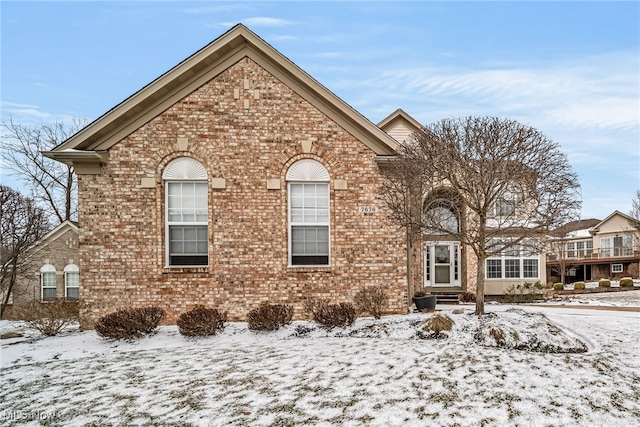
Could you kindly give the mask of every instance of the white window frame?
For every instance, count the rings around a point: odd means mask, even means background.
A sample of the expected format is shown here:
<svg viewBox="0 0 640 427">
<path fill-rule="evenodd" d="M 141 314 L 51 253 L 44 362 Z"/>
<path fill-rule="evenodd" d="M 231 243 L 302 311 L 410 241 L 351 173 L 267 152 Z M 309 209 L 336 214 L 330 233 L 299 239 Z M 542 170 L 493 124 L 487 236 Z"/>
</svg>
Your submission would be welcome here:
<svg viewBox="0 0 640 427">
<path fill-rule="evenodd" d="M 485 264 L 485 279 L 490 280 L 540 280 L 540 254 L 535 252 L 535 255 L 525 242 L 523 245 L 517 245 L 506 249 L 486 259 Z M 529 269 L 526 261 L 535 261 L 535 266 L 536 274 L 530 276 L 526 274 Z M 517 271 L 517 275 L 512 274 Z M 499 278 L 495 275 L 499 273 Z"/>
<path fill-rule="evenodd" d="M 621 273 L 624 271 L 624 267 L 623 264 L 611 264 L 611 272 L 614 273 Z"/>
<path fill-rule="evenodd" d="M 75 264 L 69 264 L 65 266 L 64 271 L 65 294 L 65 298 L 79 299 L 79 267 Z M 69 289 L 77 289 L 76 294 L 78 296 L 69 296 Z"/>
<path fill-rule="evenodd" d="M 613 249 L 611 245 L 611 238 L 607 237 L 608 238 L 601 238 L 600 241 L 600 255 L 602 258 L 606 258 L 611 256 L 612 249 Z"/>
<path fill-rule="evenodd" d="M 576 256 L 576 242 L 567 242 L 566 245 L 566 258 L 575 258 Z"/>
<path fill-rule="evenodd" d="M 164 182 L 165 198 L 164 216 L 165 220 L 165 268 L 199 268 L 208 267 L 210 262 L 209 249 L 209 198 L 208 175 L 203 165 L 195 159 L 188 157 L 180 157 L 172 161 L 166 166 L 162 177 Z M 196 247 L 194 252 L 186 254 L 172 253 L 172 230 L 176 230 L 181 227 L 192 228 L 194 234 L 189 242 Z M 202 259 L 207 258 L 205 263 L 179 263 L 180 258 L 187 259 L 191 256 Z M 184 189 L 193 187 L 193 195 L 184 195 Z M 206 248 L 204 252 L 199 250 L 203 240 Z M 199 231 L 205 229 L 204 235 Z M 206 199 L 202 203 L 202 195 Z M 172 191 L 179 188 L 178 192 Z"/>
<path fill-rule="evenodd" d="M 302 159 L 292 164 L 286 173 L 287 189 L 288 233 L 288 266 L 293 268 L 304 267 L 331 267 L 331 235 L 330 212 L 331 198 L 329 182 L 330 180 L 328 170 L 319 162 L 312 159 Z M 300 242 L 294 242 L 294 234 L 304 229 L 320 231 L 325 230 L 326 238 L 326 251 L 322 250 L 315 253 L 306 253 L 307 246 L 305 242 L 301 243 L 305 248 L 299 253 L 295 252 Z M 302 205 L 294 205 L 294 189 L 302 189 Z M 326 262 L 303 262 L 305 257 L 309 260 L 315 258 L 319 260 L 326 258 Z M 313 202 L 310 206 L 304 206 L 307 201 Z M 322 189 L 324 194 L 318 195 L 318 189 Z M 318 243 L 325 243 L 316 239 L 316 248 Z M 315 197 L 310 196 L 312 188 Z M 322 198 L 326 200 L 322 204 Z M 298 256 L 301 262 L 297 261 Z"/>
<path fill-rule="evenodd" d="M 56 268 L 50 264 L 46 264 L 41 267 L 40 271 L 41 293 L 41 300 L 44 302 L 54 300 L 57 296 L 57 275 Z M 49 291 L 53 290 L 53 296 L 49 296 L 45 297 L 45 290 Z"/>
</svg>

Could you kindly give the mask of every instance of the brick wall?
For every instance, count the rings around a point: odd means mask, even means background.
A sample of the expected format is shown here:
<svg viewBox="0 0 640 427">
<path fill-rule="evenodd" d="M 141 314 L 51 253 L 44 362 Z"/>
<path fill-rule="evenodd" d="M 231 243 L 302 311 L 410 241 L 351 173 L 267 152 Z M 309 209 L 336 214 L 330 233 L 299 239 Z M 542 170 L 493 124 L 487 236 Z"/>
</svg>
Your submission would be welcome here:
<svg viewBox="0 0 640 427">
<path fill-rule="evenodd" d="M 169 311 L 168 321 L 197 304 L 228 310 L 231 319 L 244 320 L 247 312 L 264 301 L 293 304 L 297 318 L 303 317 L 302 302 L 308 296 L 324 297 L 336 302 L 349 300 L 358 288 L 364 286 L 385 286 L 390 296 L 390 312 L 406 313 L 407 297 L 405 239 L 403 230 L 386 220 L 386 208 L 378 196 L 381 180 L 375 153 L 250 59 L 244 58 L 111 148 L 108 162 L 101 175 L 80 175 L 79 180 L 79 207 L 81 286 L 80 297 L 89 304 L 82 317 L 82 327 L 90 327 L 96 318 L 119 307 L 157 304 Z M 202 269 L 165 269 L 164 234 L 164 188 L 161 177 L 164 168 L 172 159 L 189 155 L 205 165 L 209 178 L 225 178 L 226 188 L 209 190 L 209 267 Z M 292 163 L 303 158 L 315 159 L 326 167 L 331 177 L 331 268 L 288 268 L 286 170 Z M 267 189 L 266 179 L 280 180 L 280 190 Z M 151 177 L 155 180 L 154 188 L 142 188 L 141 179 Z M 370 214 L 359 212 L 359 206 L 376 206 L 378 211 Z M 335 180 L 347 180 L 347 190 L 334 189 Z M 180 150 L 177 138 L 188 138 L 186 150 Z M 307 150 L 302 141 L 312 141 L 311 148 Z"/>
</svg>

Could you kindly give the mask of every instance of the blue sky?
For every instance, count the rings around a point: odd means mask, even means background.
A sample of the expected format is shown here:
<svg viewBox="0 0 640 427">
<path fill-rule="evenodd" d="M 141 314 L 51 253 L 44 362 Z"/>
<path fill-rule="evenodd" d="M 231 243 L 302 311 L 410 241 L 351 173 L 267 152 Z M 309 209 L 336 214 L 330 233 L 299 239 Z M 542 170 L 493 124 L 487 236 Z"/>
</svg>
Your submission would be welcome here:
<svg viewBox="0 0 640 427">
<path fill-rule="evenodd" d="M 488 115 L 512 118 L 535 127 L 560 144 L 582 181 L 583 218 L 604 218 L 615 209 L 627 213 L 636 190 L 640 187 L 640 3 L 632 2 L 232 2 L 147 1 L 137 2 L 77 1 L 55 2 L 1 1 L 1 116 L 31 126 L 76 118 L 95 119 L 239 22 L 243 23 L 375 124 L 400 107 L 424 125 L 449 116 Z M 13 184 L 3 171 L 2 182 Z"/>
</svg>

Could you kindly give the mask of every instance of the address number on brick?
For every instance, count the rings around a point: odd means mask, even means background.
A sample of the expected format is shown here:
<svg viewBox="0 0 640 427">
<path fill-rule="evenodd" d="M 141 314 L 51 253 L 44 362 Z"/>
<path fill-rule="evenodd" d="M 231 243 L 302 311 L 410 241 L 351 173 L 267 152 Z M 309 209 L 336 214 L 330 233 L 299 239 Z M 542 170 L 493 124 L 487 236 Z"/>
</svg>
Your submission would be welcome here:
<svg viewBox="0 0 640 427">
<path fill-rule="evenodd" d="M 376 213 L 377 211 L 377 207 L 373 206 L 363 206 L 359 207 L 359 212 L 362 213 Z"/>
</svg>

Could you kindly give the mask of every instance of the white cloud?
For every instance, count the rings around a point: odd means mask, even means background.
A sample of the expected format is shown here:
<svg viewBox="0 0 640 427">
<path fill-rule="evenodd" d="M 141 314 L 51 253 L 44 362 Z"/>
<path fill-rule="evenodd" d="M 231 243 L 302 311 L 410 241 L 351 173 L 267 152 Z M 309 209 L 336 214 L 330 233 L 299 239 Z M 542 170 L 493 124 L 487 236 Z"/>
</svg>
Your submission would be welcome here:
<svg viewBox="0 0 640 427">
<path fill-rule="evenodd" d="M 409 102 L 421 101 L 425 107 L 434 99 L 439 102 L 450 103 L 457 106 L 458 111 L 481 109 L 489 114 L 518 115 L 533 115 L 546 121 L 570 128 L 631 130 L 637 129 L 640 115 L 637 53 L 623 52 L 616 55 L 610 54 L 597 59 L 592 57 L 566 63 L 553 63 L 522 67 L 515 65 L 508 68 L 503 64 L 500 68 L 485 69 L 429 67 L 390 70 L 367 81 L 367 85 L 379 87 L 393 87 L 396 95 L 402 95 Z"/>
<path fill-rule="evenodd" d="M 51 114 L 41 111 L 39 106 L 35 105 L 27 104 L 22 104 L 2 101 L 2 109 L 7 112 L 16 119 L 20 118 L 21 122 L 25 120 L 34 120 L 32 119 L 42 120 L 51 118 Z"/>
<path fill-rule="evenodd" d="M 254 27 L 279 27 L 291 25 L 294 23 L 283 19 L 276 18 L 264 17 L 254 17 L 242 19 L 237 22 L 224 22 L 220 24 L 231 27 L 235 25 L 240 22 L 247 26 Z"/>
<path fill-rule="evenodd" d="M 8 120 L 10 115 L 15 123 L 25 126 L 39 127 L 44 124 L 57 122 L 70 123 L 74 120 L 74 116 L 63 113 L 51 113 L 43 110 L 40 106 L 29 104 L 25 104 L 2 101 L 1 106 L 3 113 L 3 120 Z"/>
</svg>

